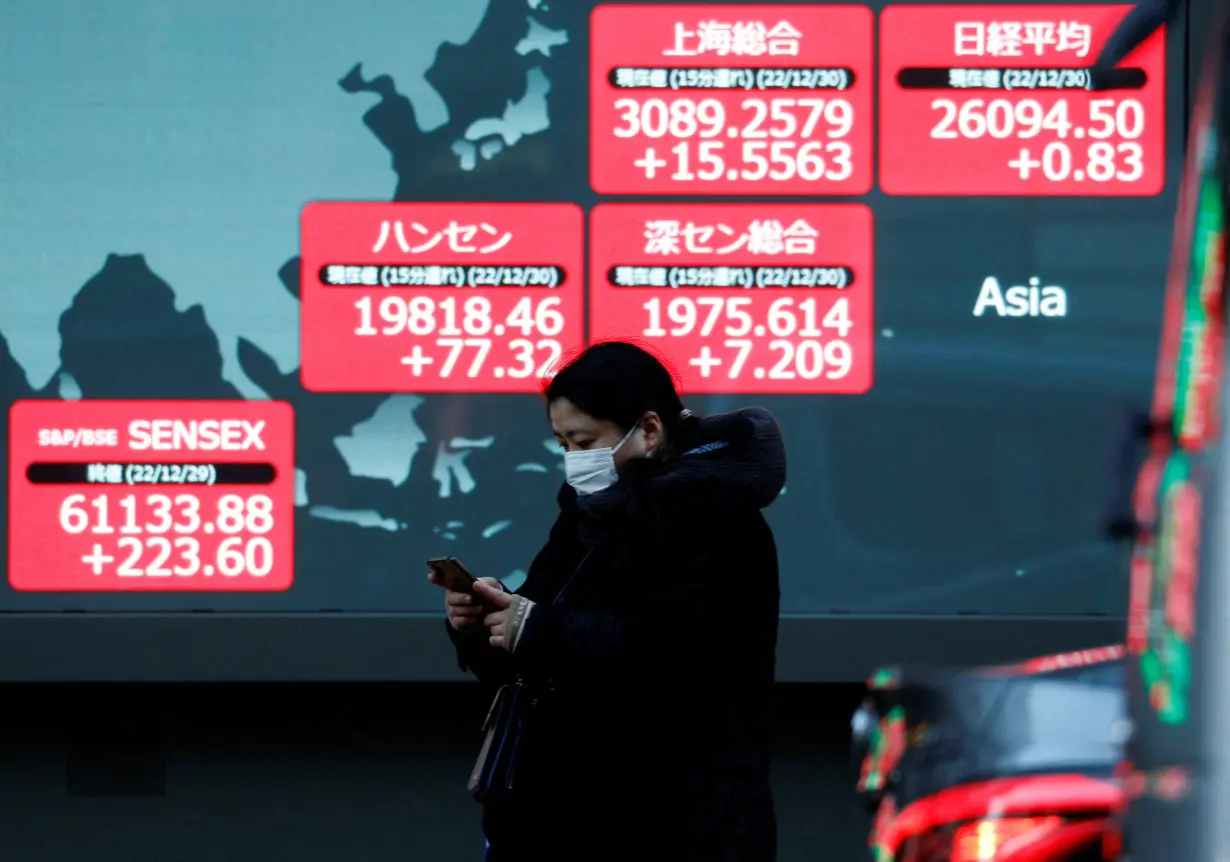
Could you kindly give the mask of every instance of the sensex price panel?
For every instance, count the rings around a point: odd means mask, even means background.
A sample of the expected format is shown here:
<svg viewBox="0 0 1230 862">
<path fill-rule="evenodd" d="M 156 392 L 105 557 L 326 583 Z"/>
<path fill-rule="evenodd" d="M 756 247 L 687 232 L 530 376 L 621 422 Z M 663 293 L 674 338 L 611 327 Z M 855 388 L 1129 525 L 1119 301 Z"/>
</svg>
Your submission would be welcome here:
<svg viewBox="0 0 1230 862">
<path fill-rule="evenodd" d="M 315 391 L 494 393 L 538 393 L 542 381 L 565 353 L 582 347 L 584 215 L 577 205 L 560 203 L 535 204 L 409 203 L 310 203 L 302 212 L 301 375 L 305 388 Z"/>
<path fill-rule="evenodd" d="M 594 340 L 621 339 L 645 343 L 665 358 L 678 373 L 682 390 L 692 393 L 807 394 L 866 392 L 872 384 L 872 213 L 865 205 L 688 204 L 684 205 L 601 204 L 591 212 L 591 335 Z"/>
<path fill-rule="evenodd" d="M 1157 32 L 1102 80 L 1093 81 L 1091 68 L 1103 45 L 1131 6 L 972 6 L 890 6 L 883 11 L 880 22 L 880 184 L 885 193 L 903 195 L 981 195 L 1143 196 L 1161 193 L 1164 183 L 1165 33 Z"/>
<path fill-rule="evenodd" d="M 591 185 L 599 194 L 865 194 L 872 187 L 872 98 L 873 14 L 862 6 L 688 5 L 604 5 L 594 9 L 591 30 Z"/>
<path fill-rule="evenodd" d="M 293 579 L 294 460 L 292 408 L 285 403 L 246 401 L 19 401 L 10 412 L 9 582 L 15 589 L 31 591 L 277 591 L 289 588 Z"/>
</svg>

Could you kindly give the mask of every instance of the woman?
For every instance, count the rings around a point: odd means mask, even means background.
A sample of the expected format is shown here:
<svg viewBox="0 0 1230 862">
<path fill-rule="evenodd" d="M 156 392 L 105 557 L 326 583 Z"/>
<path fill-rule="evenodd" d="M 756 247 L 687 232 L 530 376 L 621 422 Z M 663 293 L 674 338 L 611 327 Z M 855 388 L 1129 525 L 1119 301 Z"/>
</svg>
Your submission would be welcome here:
<svg viewBox="0 0 1230 862">
<path fill-rule="evenodd" d="M 447 593 L 448 629 L 463 668 L 522 697 L 514 709 L 506 699 L 494 705 L 494 724 L 473 777 L 483 806 L 489 862 L 640 860 L 644 862 L 764 862 L 775 859 L 776 829 L 769 781 L 770 711 L 779 606 L 778 562 L 773 536 L 760 511 L 776 499 L 785 482 L 785 454 L 779 430 L 770 413 L 756 408 L 700 420 L 685 411 L 668 372 L 652 355 L 629 343 L 609 342 L 592 346 L 558 373 L 546 390 L 551 427 L 563 450 L 567 481 L 558 496 L 559 516 L 518 593 L 505 593 L 494 579 L 481 579 L 474 594 Z"/>
</svg>

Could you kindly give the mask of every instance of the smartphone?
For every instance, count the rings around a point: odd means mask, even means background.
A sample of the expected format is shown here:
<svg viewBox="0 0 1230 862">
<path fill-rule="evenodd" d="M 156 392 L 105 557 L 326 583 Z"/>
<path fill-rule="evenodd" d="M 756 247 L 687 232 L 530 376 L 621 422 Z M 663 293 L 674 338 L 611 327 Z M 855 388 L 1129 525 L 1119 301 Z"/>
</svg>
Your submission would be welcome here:
<svg viewBox="0 0 1230 862">
<path fill-rule="evenodd" d="M 476 579 L 457 558 L 451 556 L 431 559 L 427 560 L 427 565 L 439 578 L 446 588 L 454 592 L 471 593 Z"/>
</svg>

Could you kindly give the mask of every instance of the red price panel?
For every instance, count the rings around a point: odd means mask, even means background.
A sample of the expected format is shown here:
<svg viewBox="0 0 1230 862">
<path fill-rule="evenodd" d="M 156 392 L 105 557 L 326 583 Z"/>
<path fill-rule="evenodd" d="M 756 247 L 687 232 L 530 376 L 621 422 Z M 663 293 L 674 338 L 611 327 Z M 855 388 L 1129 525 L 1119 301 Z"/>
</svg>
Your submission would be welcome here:
<svg viewBox="0 0 1230 862">
<path fill-rule="evenodd" d="M 872 187 L 872 96 L 873 14 L 862 6 L 689 5 L 597 6 L 592 19 L 591 86 L 591 185 L 600 194 L 865 194 Z"/>
<path fill-rule="evenodd" d="M 683 390 L 692 393 L 802 394 L 866 392 L 872 382 L 872 213 L 863 205 L 641 205 L 599 204 L 591 213 L 591 340 L 621 339 L 642 342 L 666 358 L 678 372 Z"/>
<path fill-rule="evenodd" d="M 217 401 L 23 401 L 13 404 L 10 416 L 9 580 L 14 589 L 32 591 L 279 591 L 289 588 L 293 579 L 294 460 L 292 408 L 281 402 Z"/>
<path fill-rule="evenodd" d="M 573 204 L 468 204 L 311 203 L 302 212 L 302 250 L 301 375 L 305 388 L 315 391 L 526 393 L 540 391 L 540 384 L 566 352 L 581 347 L 583 334 L 583 212 Z"/>
<path fill-rule="evenodd" d="M 1161 193 L 1164 182 L 1165 34 L 1157 32 L 1104 79 L 1092 81 L 1090 68 L 1106 40 L 1131 6 L 888 6 L 881 15 L 880 136 L 880 184 L 885 193 L 903 195 L 972 195 L 1143 196 Z"/>
</svg>

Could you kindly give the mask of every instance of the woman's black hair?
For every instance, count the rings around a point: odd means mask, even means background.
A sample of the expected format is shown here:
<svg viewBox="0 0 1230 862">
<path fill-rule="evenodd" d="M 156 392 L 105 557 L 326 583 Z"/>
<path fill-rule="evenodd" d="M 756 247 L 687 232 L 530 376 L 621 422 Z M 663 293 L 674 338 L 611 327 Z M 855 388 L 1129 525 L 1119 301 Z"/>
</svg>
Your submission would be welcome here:
<svg viewBox="0 0 1230 862">
<path fill-rule="evenodd" d="M 651 411 L 659 415 L 669 442 L 678 443 L 681 434 L 683 405 L 670 372 L 657 357 L 642 348 L 628 342 L 608 341 L 592 345 L 560 370 L 544 390 L 548 403 L 564 397 L 581 410 L 597 419 L 610 421 L 625 433 L 635 426 L 645 414 Z"/>
</svg>

